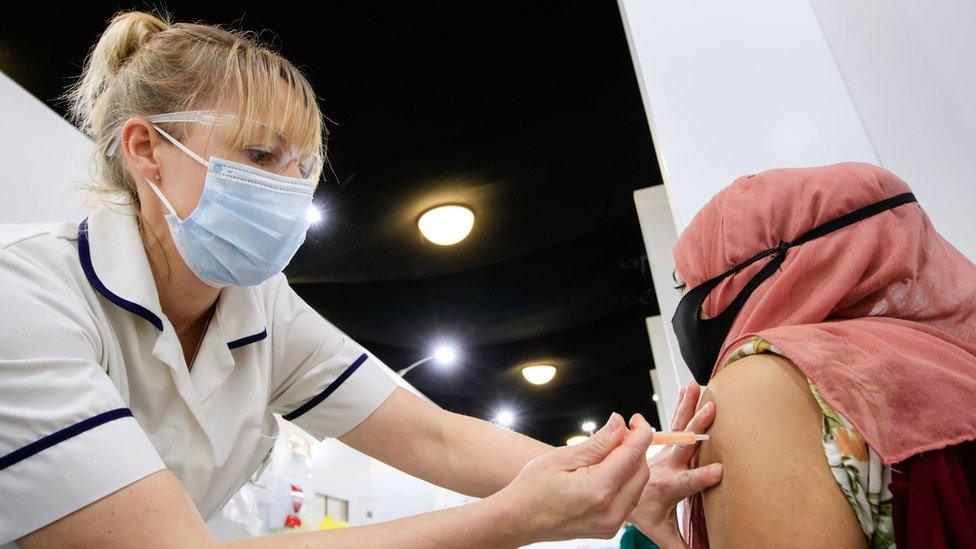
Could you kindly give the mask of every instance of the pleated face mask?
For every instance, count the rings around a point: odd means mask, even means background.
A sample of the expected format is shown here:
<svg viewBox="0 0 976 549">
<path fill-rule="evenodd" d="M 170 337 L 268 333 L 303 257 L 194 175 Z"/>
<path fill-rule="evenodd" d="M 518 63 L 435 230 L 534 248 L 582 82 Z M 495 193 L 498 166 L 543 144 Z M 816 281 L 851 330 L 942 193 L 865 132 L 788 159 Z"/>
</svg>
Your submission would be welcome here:
<svg viewBox="0 0 976 549">
<path fill-rule="evenodd" d="M 203 193 L 196 208 L 184 220 L 178 217 L 174 208 L 153 181 L 145 179 L 170 213 L 166 217 L 174 242 L 185 263 L 196 276 L 213 287 L 258 285 L 283 270 L 302 244 L 310 224 L 308 212 L 312 202 L 315 182 L 309 179 L 285 176 L 240 163 L 212 156 L 208 162 L 154 124 L 155 128 L 175 145 L 207 168 Z"/>
</svg>

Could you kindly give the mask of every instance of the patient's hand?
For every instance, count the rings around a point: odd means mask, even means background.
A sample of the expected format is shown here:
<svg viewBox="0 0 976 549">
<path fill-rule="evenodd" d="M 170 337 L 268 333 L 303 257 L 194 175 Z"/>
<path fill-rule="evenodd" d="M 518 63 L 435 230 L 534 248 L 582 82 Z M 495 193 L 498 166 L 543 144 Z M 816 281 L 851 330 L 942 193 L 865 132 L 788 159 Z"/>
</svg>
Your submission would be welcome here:
<svg viewBox="0 0 976 549">
<path fill-rule="evenodd" d="M 689 463 L 699 448 L 695 445 L 669 446 L 648 460 L 650 475 L 637 506 L 627 519 L 662 548 L 686 547 L 679 533 L 676 515 L 676 505 L 683 499 L 721 482 L 722 470 L 720 463 L 691 470 Z M 693 381 L 688 388 L 681 390 L 671 430 L 686 430 L 703 434 L 715 419 L 715 404 L 709 401 L 696 414 L 695 410 L 700 394 L 700 387 Z"/>
</svg>

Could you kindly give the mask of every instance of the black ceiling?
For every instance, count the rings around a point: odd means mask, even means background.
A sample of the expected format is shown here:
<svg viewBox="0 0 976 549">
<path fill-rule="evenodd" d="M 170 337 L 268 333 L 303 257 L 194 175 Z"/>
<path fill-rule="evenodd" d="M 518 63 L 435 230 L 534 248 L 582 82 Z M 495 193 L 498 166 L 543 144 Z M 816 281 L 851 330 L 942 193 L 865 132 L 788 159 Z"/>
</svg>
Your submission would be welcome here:
<svg viewBox="0 0 976 549">
<path fill-rule="evenodd" d="M 212 8 L 201 2 L 166 2 L 176 21 L 199 20 L 258 31 L 310 77 L 331 124 L 330 157 L 339 181 L 328 172 L 315 197 L 327 214 L 286 271 L 296 290 L 320 312 L 396 370 L 426 355 L 435 339 L 452 339 L 461 345 L 464 359 L 450 372 L 428 364 L 413 371 L 406 378 L 443 408 L 489 420 L 501 404 L 517 412 L 517 430 L 552 444 L 562 444 L 586 417 L 602 423 L 612 411 L 643 414 L 656 423 L 648 370 L 653 365 L 644 318 L 657 313 L 631 191 L 661 182 L 616 1 L 574 2 L 330 2 Z M 54 15 L 47 4 L 20 4 L 18 16 L 0 21 L 0 69 L 64 116 L 64 106 L 54 100 L 79 71 L 86 54 L 116 9 L 147 9 L 145 4 L 62 5 Z M 415 225 L 418 214 L 443 201 L 471 205 L 477 216 L 472 236 L 457 246 L 443 248 L 423 241 Z M 539 360 L 558 365 L 558 375 L 548 386 L 530 386 L 520 378 L 519 367 Z"/>
</svg>

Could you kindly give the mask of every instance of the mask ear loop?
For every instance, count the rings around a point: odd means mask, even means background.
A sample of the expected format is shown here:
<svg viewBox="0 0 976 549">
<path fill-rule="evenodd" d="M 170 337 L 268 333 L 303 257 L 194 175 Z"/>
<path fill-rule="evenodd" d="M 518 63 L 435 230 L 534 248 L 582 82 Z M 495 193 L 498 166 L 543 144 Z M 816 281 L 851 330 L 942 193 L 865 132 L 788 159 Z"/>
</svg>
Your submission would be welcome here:
<svg viewBox="0 0 976 549">
<path fill-rule="evenodd" d="M 189 155 L 205 167 L 210 168 L 210 163 L 170 135 L 153 123 L 153 127 L 168 139 L 175 145 L 187 154 Z"/>
<path fill-rule="evenodd" d="M 715 319 L 721 319 L 731 323 L 731 318 L 725 318 L 731 316 L 733 319 L 745 302 L 758 287 L 760 284 L 773 275 L 776 270 L 785 260 L 788 250 L 792 245 L 788 243 L 782 242 L 775 249 L 772 259 L 759 271 L 751 278 L 733 300 Z"/>
<path fill-rule="evenodd" d="M 740 263 L 723 273 L 698 285 L 690 290 L 680 301 L 687 301 L 691 304 L 697 304 L 694 318 L 701 324 L 707 324 L 711 321 L 721 319 L 727 310 L 733 307 L 742 295 L 742 291 L 722 312 L 713 317 L 706 319 L 699 318 L 702 305 L 711 291 L 727 278 L 748 267 L 759 260 L 778 253 L 783 255 L 789 245 L 782 242 L 776 247 L 767 249 L 760 252 Z M 763 281 L 759 279 L 756 286 Z M 744 290 L 753 282 L 749 282 Z M 763 269 L 757 275 L 761 274 Z M 742 301 L 749 296 L 747 295 Z"/>
<path fill-rule="evenodd" d="M 179 219 L 179 217 L 171 204 L 165 197 L 160 190 L 150 179 L 146 178 L 146 180 L 150 187 L 154 192 L 162 203 L 169 211 L 171 214 Z"/>
<path fill-rule="evenodd" d="M 193 151 L 177 140 L 165 131 L 155 124 L 153 124 L 153 127 L 175 145 L 198 162 L 209 169 L 211 164 L 205 160 Z M 162 193 L 161 191 L 150 179 L 146 178 L 147 183 L 171 214 L 179 219 L 175 209 Z"/>
</svg>

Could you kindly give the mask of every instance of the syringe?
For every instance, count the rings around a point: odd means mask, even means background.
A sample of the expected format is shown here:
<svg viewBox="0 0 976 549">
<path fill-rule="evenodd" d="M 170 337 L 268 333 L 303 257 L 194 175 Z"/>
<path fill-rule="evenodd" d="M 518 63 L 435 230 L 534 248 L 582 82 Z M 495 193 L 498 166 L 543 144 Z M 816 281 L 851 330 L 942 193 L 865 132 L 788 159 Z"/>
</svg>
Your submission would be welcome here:
<svg viewBox="0 0 976 549">
<path fill-rule="evenodd" d="M 705 434 L 697 434 L 693 432 L 685 431 L 679 431 L 675 432 L 658 432 L 654 434 L 651 445 L 685 445 L 694 444 L 699 441 L 705 441 L 710 439 L 709 435 Z"/>
</svg>

